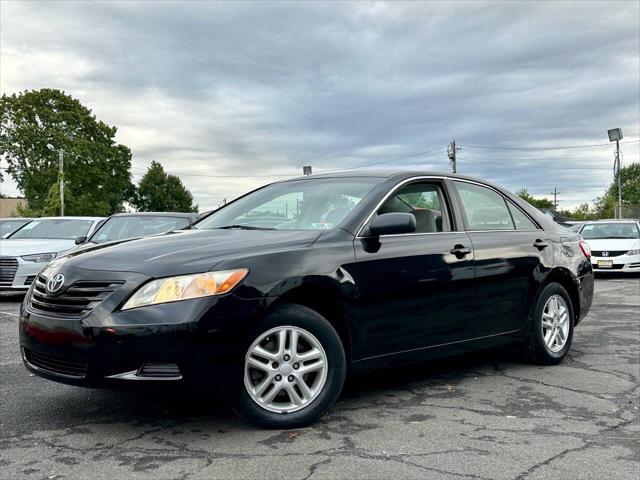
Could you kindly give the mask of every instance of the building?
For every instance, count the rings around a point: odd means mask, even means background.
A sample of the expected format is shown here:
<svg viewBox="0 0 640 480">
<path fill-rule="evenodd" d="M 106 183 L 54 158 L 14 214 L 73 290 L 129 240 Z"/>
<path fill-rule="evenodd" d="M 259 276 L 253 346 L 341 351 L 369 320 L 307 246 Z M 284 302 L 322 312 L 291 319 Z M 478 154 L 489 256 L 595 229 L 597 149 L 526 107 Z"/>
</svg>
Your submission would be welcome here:
<svg viewBox="0 0 640 480">
<path fill-rule="evenodd" d="M 27 202 L 25 198 L 15 197 L 2 197 L 0 200 L 0 218 L 4 218 L 17 215 L 16 208 L 20 205 L 27 206 Z"/>
</svg>

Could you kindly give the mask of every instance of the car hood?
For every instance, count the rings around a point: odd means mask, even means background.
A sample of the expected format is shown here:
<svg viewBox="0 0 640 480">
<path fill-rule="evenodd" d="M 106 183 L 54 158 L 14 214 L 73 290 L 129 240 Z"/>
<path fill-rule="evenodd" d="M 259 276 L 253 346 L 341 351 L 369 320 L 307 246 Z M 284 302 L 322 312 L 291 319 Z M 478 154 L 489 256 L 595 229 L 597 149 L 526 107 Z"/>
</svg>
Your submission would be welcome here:
<svg viewBox="0 0 640 480">
<path fill-rule="evenodd" d="M 235 230 L 187 230 L 171 232 L 163 235 L 119 242 L 107 243 L 91 246 L 69 253 L 65 262 L 65 268 L 71 267 L 89 270 L 108 271 L 135 272 L 155 277 L 209 271 L 218 261 L 240 256 L 254 255 L 284 248 L 304 247 L 313 243 L 322 232 L 316 231 Z"/>
<path fill-rule="evenodd" d="M 586 239 L 585 241 L 589 244 L 591 250 L 600 251 L 618 251 L 636 249 L 640 248 L 640 240 L 636 239 Z"/>
<path fill-rule="evenodd" d="M 0 242 L 0 255 L 5 256 L 23 256 L 33 254 L 61 252 L 68 250 L 75 246 L 75 241 L 72 239 L 2 239 Z"/>
</svg>

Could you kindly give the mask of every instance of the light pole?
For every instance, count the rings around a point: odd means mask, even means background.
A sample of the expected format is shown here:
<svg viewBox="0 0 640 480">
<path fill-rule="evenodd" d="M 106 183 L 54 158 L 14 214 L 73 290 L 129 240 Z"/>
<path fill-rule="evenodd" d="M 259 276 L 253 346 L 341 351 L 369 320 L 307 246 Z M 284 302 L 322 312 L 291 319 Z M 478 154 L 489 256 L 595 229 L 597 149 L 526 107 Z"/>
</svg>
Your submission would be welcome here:
<svg viewBox="0 0 640 480">
<path fill-rule="evenodd" d="M 59 180 L 60 202 L 60 216 L 64 216 L 64 151 L 62 148 L 56 149 L 52 144 L 47 144 L 47 148 L 52 151 L 57 151 L 59 156 Z"/>
<path fill-rule="evenodd" d="M 618 191 L 618 199 L 617 218 L 622 218 L 622 206 L 621 183 L 621 173 L 620 156 L 620 152 L 619 141 L 624 137 L 620 128 L 616 128 L 608 130 L 608 135 L 610 142 L 616 141 L 616 147 L 614 167 L 614 173 L 617 177 Z"/>
</svg>

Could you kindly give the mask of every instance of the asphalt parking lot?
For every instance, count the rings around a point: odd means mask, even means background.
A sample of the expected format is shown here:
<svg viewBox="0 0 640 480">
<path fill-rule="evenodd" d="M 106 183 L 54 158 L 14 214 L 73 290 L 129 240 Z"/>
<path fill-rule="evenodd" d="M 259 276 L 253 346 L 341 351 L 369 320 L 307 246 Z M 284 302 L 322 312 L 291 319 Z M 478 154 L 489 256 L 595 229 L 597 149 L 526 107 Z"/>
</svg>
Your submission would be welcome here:
<svg viewBox="0 0 640 480">
<path fill-rule="evenodd" d="M 516 352 L 503 350 L 432 362 L 407 369 L 379 373 L 350 381 L 337 406 L 314 427 L 293 431 L 259 431 L 237 419 L 227 407 L 199 393 L 177 390 L 148 392 L 88 390 L 57 384 L 30 375 L 21 365 L 17 343 L 17 315 L 20 296 L 0 296 L 1 375 L 0 478 L 58 479 L 63 478 L 152 478 L 156 480 L 174 478 L 280 478 L 295 479 L 346 478 L 531 479 L 550 478 L 637 479 L 640 474 L 640 278 L 598 278 L 593 310 L 577 331 L 570 357 L 558 367 L 539 367 L 521 363 Z"/>
</svg>

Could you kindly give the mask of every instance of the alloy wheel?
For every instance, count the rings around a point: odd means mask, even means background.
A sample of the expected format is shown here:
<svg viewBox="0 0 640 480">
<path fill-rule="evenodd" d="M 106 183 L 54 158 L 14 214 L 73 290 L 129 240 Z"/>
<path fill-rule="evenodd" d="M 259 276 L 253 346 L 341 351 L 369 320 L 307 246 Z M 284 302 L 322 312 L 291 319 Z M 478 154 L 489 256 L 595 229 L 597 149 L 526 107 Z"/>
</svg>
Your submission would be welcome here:
<svg viewBox="0 0 640 480">
<path fill-rule="evenodd" d="M 290 413 L 303 409 L 318 397 L 324 386 L 327 378 L 328 366 L 327 356 L 322 345 L 314 335 L 300 327 L 290 326 L 280 326 L 263 333 L 252 344 L 245 357 L 244 380 L 245 387 L 252 400 L 266 410 L 278 413 Z"/>
<path fill-rule="evenodd" d="M 566 302 L 562 296 L 558 295 L 551 295 L 545 304 L 542 315 L 542 333 L 546 347 L 551 353 L 556 353 L 562 350 L 567 342 L 570 327 L 569 310 Z"/>
</svg>

